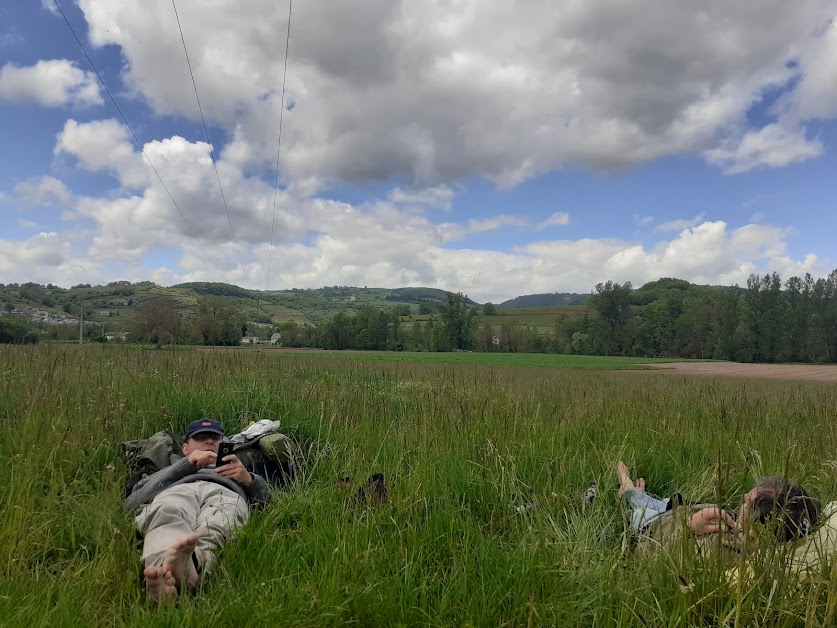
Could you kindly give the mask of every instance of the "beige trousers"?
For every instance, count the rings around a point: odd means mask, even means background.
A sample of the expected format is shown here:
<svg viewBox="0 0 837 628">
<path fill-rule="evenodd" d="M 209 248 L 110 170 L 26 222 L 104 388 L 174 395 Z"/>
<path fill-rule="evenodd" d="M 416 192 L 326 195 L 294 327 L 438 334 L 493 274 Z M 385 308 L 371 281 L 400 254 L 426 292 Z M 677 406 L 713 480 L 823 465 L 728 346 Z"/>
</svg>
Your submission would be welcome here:
<svg viewBox="0 0 837 628">
<path fill-rule="evenodd" d="M 139 512 L 135 519 L 137 529 L 144 538 L 142 557 L 145 567 L 153 565 L 161 568 L 168 551 L 176 541 L 193 532 L 200 536 L 195 552 L 196 566 L 203 581 L 210 572 L 218 550 L 235 537 L 235 531 L 247 522 L 249 514 L 246 500 L 232 490 L 213 482 L 197 481 L 171 487 L 161 492 Z"/>
</svg>

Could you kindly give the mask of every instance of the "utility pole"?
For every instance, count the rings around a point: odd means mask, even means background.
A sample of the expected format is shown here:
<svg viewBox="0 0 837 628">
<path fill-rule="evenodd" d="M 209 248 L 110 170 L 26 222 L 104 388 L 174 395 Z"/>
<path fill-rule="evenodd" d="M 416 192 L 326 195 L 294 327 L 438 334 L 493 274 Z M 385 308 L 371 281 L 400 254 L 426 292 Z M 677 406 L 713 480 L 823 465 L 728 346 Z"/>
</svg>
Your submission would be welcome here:
<svg viewBox="0 0 837 628">
<path fill-rule="evenodd" d="M 83 326 L 84 306 L 82 301 L 79 317 L 80 324 L 79 325 L 79 345 L 83 344 Z"/>
</svg>

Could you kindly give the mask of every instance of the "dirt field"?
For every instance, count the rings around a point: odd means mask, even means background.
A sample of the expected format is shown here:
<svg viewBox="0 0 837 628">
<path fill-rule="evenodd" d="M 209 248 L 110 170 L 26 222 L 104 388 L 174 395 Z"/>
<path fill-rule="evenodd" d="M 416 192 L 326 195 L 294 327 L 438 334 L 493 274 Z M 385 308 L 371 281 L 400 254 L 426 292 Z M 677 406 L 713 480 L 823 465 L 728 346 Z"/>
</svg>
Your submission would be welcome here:
<svg viewBox="0 0 837 628">
<path fill-rule="evenodd" d="M 837 365 L 797 365 L 775 364 L 747 364 L 728 362 L 696 363 L 687 362 L 648 365 L 656 372 L 675 374 L 708 376 L 791 380 L 810 381 L 837 382 Z"/>
</svg>

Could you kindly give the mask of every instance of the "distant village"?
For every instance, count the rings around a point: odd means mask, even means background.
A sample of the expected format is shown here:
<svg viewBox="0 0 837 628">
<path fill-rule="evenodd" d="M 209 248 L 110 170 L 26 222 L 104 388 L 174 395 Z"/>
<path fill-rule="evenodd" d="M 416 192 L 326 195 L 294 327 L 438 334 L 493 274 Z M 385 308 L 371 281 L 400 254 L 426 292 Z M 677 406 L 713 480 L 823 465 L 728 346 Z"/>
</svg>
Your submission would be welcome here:
<svg viewBox="0 0 837 628">
<path fill-rule="evenodd" d="M 78 318 L 74 317 L 62 312 L 49 312 L 41 310 L 36 307 L 25 307 L 21 308 L 16 308 L 10 311 L 3 311 L 0 315 L 16 315 L 29 317 L 33 323 L 60 324 L 78 324 Z"/>
<path fill-rule="evenodd" d="M 63 312 L 48 312 L 32 306 L 28 306 L 7 311 L 0 311 L 0 315 L 23 316 L 30 318 L 32 323 L 67 325 L 79 325 L 79 319 Z M 267 344 L 276 345 L 281 343 L 282 333 L 276 332 L 268 340 L 253 336 L 241 337 L 240 344 Z M 109 341 L 127 341 L 128 332 L 112 332 L 105 332 L 104 338 Z M 104 310 L 98 312 L 98 316 L 112 316 L 112 312 Z M 93 325 L 95 321 L 84 321 L 85 324 Z"/>
</svg>

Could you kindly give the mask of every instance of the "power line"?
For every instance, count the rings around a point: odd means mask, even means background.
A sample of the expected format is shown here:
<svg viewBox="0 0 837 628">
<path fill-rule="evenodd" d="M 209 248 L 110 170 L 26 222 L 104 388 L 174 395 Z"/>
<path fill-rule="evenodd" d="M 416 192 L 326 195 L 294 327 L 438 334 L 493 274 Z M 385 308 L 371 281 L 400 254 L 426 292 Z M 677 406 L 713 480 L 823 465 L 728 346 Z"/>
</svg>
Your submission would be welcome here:
<svg viewBox="0 0 837 628">
<path fill-rule="evenodd" d="M 59 4 L 57 0 L 52 0 L 74 37 L 97 77 L 132 136 L 139 150 L 157 177 L 160 183 L 174 205 L 195 239 L 210 261 L 222 277 L 226 283 L 230 283 L 225 274 L 221 270 L 212 258 L 177 203 L 157 170 L 151 161 L 126 118 L 86 50 Z"/>
<path fill-rule="evenodd" d="M 267 274 L 266 290 L 269 290 L 269 283 L 271 268 L 274 237 L 276 203 L 279 181 L 279 168 L 283 115 L 285 108 L 285 88 L 289 47 L 289 40 L 291 27 L 292 9 L 292 0 L 289 0 L 288 23 L 286 37 L 286 45 L 283 74 L 282 83 L 281 106 L 280 111 L 276 161 L 273 204 L 270 245 L 269 250 L 269 260 Z"/>
<path fill-rule="evenodd" d="M 221 196 L 228 220 L 232 236 L 240 262 L 243 271 L 249 287 L 252 289 L 238 244 L 227 203 L 225 197 L 212 146 L 209 136 L 208 131 L 201 104 L 186 45 L 184 36 L 176 7 L 175 0 L 171 0 L 180 35 L 197 102 L 205 133 L 206 140 L 209 147 L 210 156 L 218 183 Z"/>
</svg>

